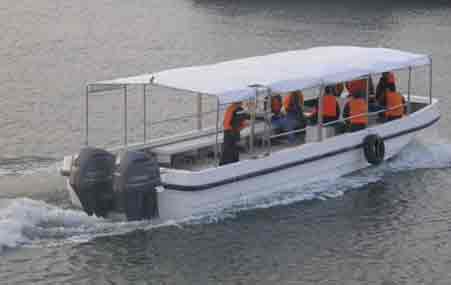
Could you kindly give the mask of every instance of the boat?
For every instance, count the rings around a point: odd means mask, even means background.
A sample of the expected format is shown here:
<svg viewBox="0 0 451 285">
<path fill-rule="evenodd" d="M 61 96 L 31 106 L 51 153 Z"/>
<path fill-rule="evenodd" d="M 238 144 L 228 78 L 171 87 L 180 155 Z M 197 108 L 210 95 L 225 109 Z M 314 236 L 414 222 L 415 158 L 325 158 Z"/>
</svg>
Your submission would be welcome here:
<svg viewBox="0 0 451 285">
<path fill-rule="evenodd" d="M 66 184 L 72 204 L 91 214 L 106 216 L 118 213 L 129 220 L 149 219 L 156 222 L 189 218 L 217 209 L 225 209 L 238 203 L 278 194 L 283 184 L 293 180 L 299 186 L 315 182 L 327 176 L 338 177 L 379 163 L 396 155 L 421 131 L 436 123 L 440 117 L 437 99 L 432 98 L 432 58 L 428 55 L 392 49 L 349 46 L 324 46 L 227 61 L 214 64 L 178 68 L 135 76 L 87 83 L 85 97 L 85 141 L 79 153 L 65 156 L 60 173 L 66 177 Z M 407 111 L 403 117 L 392 121 L 381 121 L 380 116 L 388 109 L 368 110 L 369 125 L 363 130 L 330 135 L 330 123 L 324 123 L 320 111 L 315 122 L 291 133 L 305 132 L 305 142 L 295 144 L 287 143 L 282 138 L 291 132 L 275 134 L 270 123 L 271 114 L 266 104 L 274 94 L 285 94 L 297 90 L 305 91 L 305 112 L 315 104 L 321 108 L 324 87 L 353 80 L 365 80 L 368 84 L 372 77 L 385 72 L 398 73 L 403 71 L 408 85 L 402 92 L 405 102 L 402 106 Z M 197 103 L 191 118 L 197 121 L 196 129 L 172 135 L 148 139 L 147 134 L 153 125 L 146 113 L 147 101 L 153 86 L 166 88 Z M 113 91 L 121 91 L 123 98 L 123 143 L 105 150 L 89 144 L 89 99 L 92 94 Z M 248 103 L 251 120 L 248 127 L 241 132 L 242 144 L 241 159 L 234 163 L 219 165 L 223 140 L 222 117 L 227 105 L 238 101 Z M 143 86 L 143 141 L 129 143 L 127 137 L 127 91 L 130 86 Z M 429 83 L 428 95 L 412 93 L 412 73 L 419 69 L 424 70 Z M 204 126 L 202 103 L 205 98 L 213 99 L 214 126 Z M 341 105 L 347 100 L 345 91 L 339 98 Z M 339 122 L 349 120 L 340 115 Z M 367 101 L 372 95 L 366 90 Z M 258 113 L 265 119 L 256 120 Z"/>
</svg>

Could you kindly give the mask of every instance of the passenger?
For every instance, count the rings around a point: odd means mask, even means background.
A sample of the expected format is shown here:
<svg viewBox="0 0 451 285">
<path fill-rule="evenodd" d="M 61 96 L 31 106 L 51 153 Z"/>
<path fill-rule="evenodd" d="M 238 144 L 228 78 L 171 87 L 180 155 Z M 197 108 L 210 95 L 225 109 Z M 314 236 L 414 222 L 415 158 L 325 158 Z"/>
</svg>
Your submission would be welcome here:
<svg viewBox="0 0 451 285">
<path fill-rule="evenodd" d="M 395 76 L 393 72 L 383 72 L 381 77 L 376 88 L 376 101 L 380 102 L 381 98 L 383 97 L 388 85 L 393 85 L 389 88 L 394 88 L 394 92 L 396 89 Z"/>
<path fill-rule="evenodd" d="M 323 123 L 327 123 L 338 120 L 339 119 L 340 111 L 340 107 L 335 94 L 336 94 L 333 86 L 328 86 L 325 88 L 325 92 L 323 96 L 323 110 L 322 114 L 323 118 Z"/>
<path fill-rule="evenodd" d="M 365 94 L 361 90 L 352 94 L 352 96 L 346 104 L 343 112 L 343 116 L 346 120 L 347 129 L 352 132 L 360 130 L 365 129 L 368 124 L 368 105 L 365 99 Z"/>
<path fill-rule="evenodd" d="M 240 131 L 247 125 L 245 121 L 250 119 L 250 115 L 243 110 L 241 102 L 236 102 L 228 106 L 224 115 L 223 129 L 223 133 L 224 139 L 221 159 L 219 165 L 223 165 L 239 161 L 239 149 L 237 145 L 240 140 Z"/>
<path fill-rule="evenodd" d="M 395 87 L 394 84 L 388 83 L 387 86 L 386 91 L 380 100 L 380 105 L 386 109 L 387 111 L 384 112 L 385 121 L 389 121 L 401 118 L 405 114 L 406 110 L 405 105 L 405 99 L 400 93 L 395 91 Z"/>
<path fill-rule="evenodd" d="M 358 79 L 346 82 L 345 85 L 348 91 L 350 96 L 356 92 L 363 92 L 363 93 L 365 97 L 368 89 L 368 91 L 369 96 L 374 93 L 374 87 L 373 82 L 371 76 L 369 76 L 369 80 L 366 78 Z M 366 83 L 369 82 L 369 84 Z"/>
<path fill-rule="evenodd" d="M 325 87 L 325 93 L 323 96 L 323 123 L 328 124 L 326 123 L 335 122 L 329 126 L 333 127 L 334 134 L 333 132 L 332 136 L 338 134 L 343 133 L 345 127 L 343 123 L 339 121 L 340 115 L 340 106 L 337 97 L 339 98 L 340 95 L 337 96 L 337 89 L 335 85 L 335 89 L 332 85 L 331 87 Z"/>
<path fill-rule="evenodd" d="M 271 125 L 274 133 L 278 134 L 279 133 L 284 132 L 282 131 L 286 128 L 285 119 L 282 112 L 282 99 L 281 95 L 278 94 L 276 95 L 271 96 Z"/>
<path fill-rule="evenodd" d="M 292 92 L 284 98 L 284 107 L 286 114 L 286 131 L 290 132 L 294 130 L 305 129 L 306 125 L 306 120 L 304 116 L 303 110 L 304 100 L 304 96 L 302 92 L 298 90 Z M 305 142 L 305 130 L 298 133 L 294 133 L 288 134 L 288 139 L 290 143 L 296 143 L 296 137 L 298 137 L 301 143 Z"/>
</svg>

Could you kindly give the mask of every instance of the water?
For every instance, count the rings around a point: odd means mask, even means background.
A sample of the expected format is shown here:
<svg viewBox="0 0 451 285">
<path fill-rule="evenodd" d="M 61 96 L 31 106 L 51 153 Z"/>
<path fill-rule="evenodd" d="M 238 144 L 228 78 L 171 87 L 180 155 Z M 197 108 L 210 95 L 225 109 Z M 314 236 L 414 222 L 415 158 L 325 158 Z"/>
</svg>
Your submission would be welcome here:
<svg viewBox="0 0 451 285">
<path fill-rule="evenodd" d="M 127 1 L 101 0 L 94 3 L 56 3 L 52 1 L 4 1 L 0 5 L 1 38 L 0 53 L 0 247 L 0 283 L 16 284 L 94 283 L 173 284 L 450 284 L 451 251 L 449 245 L 451 216 L 450 173 L 451 158 L 449 100 L 451 73 L 451 5 L 446 1 L 378 1 L 362 3 L 358 1 L 207 1 L 203 0 Z M 390 162 L 332 181 L 323 181 L 306 187 L 303 195 L 298 194 L 299 186 L 292 185 L 281 195 L 192 220 L 172 221 L 157 227 L 147 222 L 123 223 L 92 217 L 71 209 L 63 189 L 63 180 L 55 174 L 63 155 L 77 151 L 82 138 L 80 98 L 85 82 L 137 74 L 179 66 L 208 63 L 229 59 L 313 46 L 340 44 L 390 47 L 433 54 L 434 95 L 441 100 L 442 117 L 434 134 L 423 135 Z M 93 117 L 98 126 L 92 132 L 112 143 L 120 140 L 120 117 L 111 112 L 121 108 L 115 99 L 102 96 L 95 100 L 103 102 Z M 159 106 L 181 102 L 157 97 L 153 103 Z M 130 137 L 135 138 L 141 134 L 131 121 Z M 164 108 L 160 108 L 154 116 L 164 114 Z"/>
</svg>

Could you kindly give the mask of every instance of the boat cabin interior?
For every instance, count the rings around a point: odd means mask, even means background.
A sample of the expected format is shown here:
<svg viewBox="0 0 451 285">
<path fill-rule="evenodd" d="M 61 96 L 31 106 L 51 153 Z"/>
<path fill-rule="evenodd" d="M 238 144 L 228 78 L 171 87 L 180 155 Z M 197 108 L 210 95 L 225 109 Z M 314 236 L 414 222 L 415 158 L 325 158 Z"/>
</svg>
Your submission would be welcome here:
<svg viewBox="0 0 451 285">
<path fill-rule="evenodd" d="M 333 87 L 335 97 L 339 107 L 339 113 L 336 120 L 324 122 L 323 118 L 325 86 L 319 86 L 302 91 L 301 107 L 303 124 L 299 127 L 286 129 L 274 125 L 272 118 L 274 114 L 270 103 L 273 96 L 279 96 L 285 101 L 287 96 L 291 96 L 292 92 L 277 93 L 264 86 L 255 86 L 255 96 L 249 99 L 241 101 L 245 113 L 249 116 L 246 125 L 240 132 L 240 141 L 236 146 L 238 150 L 240 160 L 257 159 L 288 148 L 299 147 L 306 144 L 319 142 L 350 132 L 348 126 L 353 116 L 344 116 L 344 110 L 351 97 L 350 87 L 344 82 L 339 82 Z M 224 114 L 232 102 L 222 104 L 213 100 L 209 110 L 203 111 L 205 104 L 201 103 L 210 95 L 204 94 L 195 94 L 188 98 L 198 101 L 194 104 L 196 110 L 189 115 L 184 115 L 179 118 L 171 118 L 172 124 L 177 124 L 177 120 L 183 121 L 192 120 L 196 127 L 192 130 L 180 132 L 174 135 L 147 139 L 146 134 L 153 124 L 146 116 L 146 108 L 144 108 L 143 129 L 144 137 L 143 141 L 130 143 L 125 134 L 122 146 L 109 149 L 114 152 L 119 152 L 124 149 L 142 150 L 156 156 L 161 167 L 191 171 L 197 171 L 218 166 L 223 152 L 224 134 L 223 124 Z M 402 108 L 403 116 L 408 116 L 420 110 L 431 103 L 431 98 L 414 96 L 412 92 L 411 75 L 412 71 L 409 67 L 407 76 L 398 76 L 397 71 L 392 72 L 396 79 L 396 91 L 403 95 L 403 104 L 388 108 L 380 104 L 380 100 L 376 96 L 376 84 L 372 84 L 373 80 L 380 81 L 381 74 L 374 74 L 354 79 L 365 83 L 366 90 L 362 90 L 368 111 L 363 115 L 367 117 L 366 129 L 387 122 L 385 115 L 387 111 Z M 108 88 L 92 88 L 88 85 L 86 96 L 94 92 L 106 92 Z M 151 96 L 144 86 L 143 100 L 146 107 L 146 97 Z M 207 127 L 205 118 L 206 115 L 215 117 Z M 86 112 L 86 145 L 89 125 Z M 125 113 L 124 125 L 127 130 L 127 118 Z M 282 109 L 282 116 L 286 116 L 286 110 Z M 336 90 L 338 85 L 342 86 L 340 91 Z M 125 97 L 128 96 L 125 88 Z"/>
</svg>

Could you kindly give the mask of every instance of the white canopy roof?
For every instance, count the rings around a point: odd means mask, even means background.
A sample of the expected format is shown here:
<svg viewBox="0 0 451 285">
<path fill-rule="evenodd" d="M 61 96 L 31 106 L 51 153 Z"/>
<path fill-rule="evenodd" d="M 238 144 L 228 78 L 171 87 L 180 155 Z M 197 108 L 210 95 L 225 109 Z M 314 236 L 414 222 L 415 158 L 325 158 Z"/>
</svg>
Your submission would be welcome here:
<svg viewBox="0 0 451 285">
<path fill-rule="evenodd" d="M 215 64 L 172 69 L 156 73 L 93 83 L 102 85 L 147 84 L 153 79 L 153 84 L 199 93 L 217 96 L 220 102 L 224 103 L 243 100 L 255 96 L 255 90 L 249 85 L 260 85 L 268 87 L 274 92 L 285 92 L 344 81 L 374 73 L 380 73 L 386 71 L 430 64 L 430 59 L 428 55 L 410 53 L 398 50 L 382 48 L 370 48 L 347 46 L 330 46 L 291 51 L 222 62 Z"/>
</svg>

